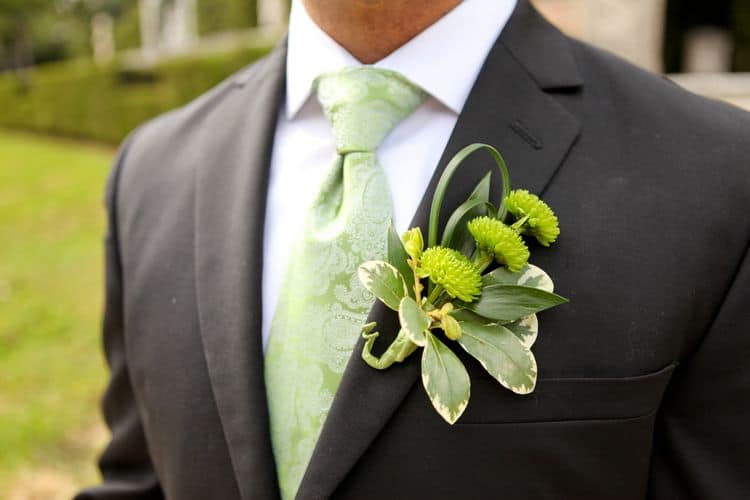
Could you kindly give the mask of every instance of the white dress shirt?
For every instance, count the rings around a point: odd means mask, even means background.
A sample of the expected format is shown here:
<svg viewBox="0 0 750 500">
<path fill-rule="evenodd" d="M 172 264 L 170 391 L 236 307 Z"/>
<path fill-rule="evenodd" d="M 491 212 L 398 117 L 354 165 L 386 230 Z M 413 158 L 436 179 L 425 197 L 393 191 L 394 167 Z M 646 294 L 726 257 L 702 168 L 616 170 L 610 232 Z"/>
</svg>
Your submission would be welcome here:
<svg viewBox="0 0 750 500">
<path fill-rule="evenodd" d="M 392 196 L 393 222 L 399 234 L 406 230 L 414 215 L 487 54 L 502 30 L 516 4 L 516 0 L 466 0 L 401 47 L 372 66 L 399 72 L 430 95 L 419 108 L 392 130 L 377 150 L 379 162 L 384 170 Z M 299 0 L 294 0 L 290 16 L 286 70 L 286 96 L 279 113 L 273 147 L 265 221 L 263 274 L 262 279 L 262 330 L 264 351 L 267 344 L 271 323 L 283 281 L 287 262 L 294 239 L 302 230 L 305 212 L 335 156 L 333 137 L 329 123 L 311 90 L 314 79 L 323 72 L 363 65 L 314 23 Z"/>
</svg>

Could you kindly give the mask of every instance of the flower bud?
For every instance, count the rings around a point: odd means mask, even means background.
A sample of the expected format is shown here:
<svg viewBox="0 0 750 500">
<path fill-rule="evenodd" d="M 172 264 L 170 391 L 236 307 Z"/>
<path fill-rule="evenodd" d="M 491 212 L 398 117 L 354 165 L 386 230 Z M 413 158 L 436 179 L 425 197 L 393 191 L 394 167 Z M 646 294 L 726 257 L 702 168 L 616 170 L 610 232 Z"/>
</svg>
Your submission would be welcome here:
<svg viewBox="0 0 750 500">
<path fill-rule="evenodd" d="M 460 325 L 456 319 L 452 315 L 446 314 L 442 319 L 441 326 L 447 337 L 451 340 L 458 340 L 461 336 L 462 333 Z"/>
<path fill-rule="evenodd" d="M 421 256 L 424 246 L 421 230 L 418 226 L 410 229 L 403 234 L 402 239 L 406 253 L 414 260 L 418 260 Z"/>
</svg>

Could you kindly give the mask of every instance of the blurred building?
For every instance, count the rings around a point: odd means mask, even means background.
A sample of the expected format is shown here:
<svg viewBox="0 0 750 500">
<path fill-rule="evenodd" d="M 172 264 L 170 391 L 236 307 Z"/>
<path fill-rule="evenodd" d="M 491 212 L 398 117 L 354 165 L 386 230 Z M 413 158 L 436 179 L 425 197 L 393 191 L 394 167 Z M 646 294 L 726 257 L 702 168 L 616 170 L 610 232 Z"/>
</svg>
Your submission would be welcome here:
<svg viewBox="0 0 750 500">
<path fill-rule="evenodd" d="M 210 16 L 215 9 L 232 8 L 231 3 L 202 0 L 199 4 L 198 0 L 138 0 L 138 5 L 140 36 L 140 48 L 144 56 L 151 59 L 159 56 L 186 52 L 195 46 L 199 39 L 200 26 L 199 22 L 202 18 Z M 288 14 L 288 0 L 246 0 L 246 9 L 255 10 L 253 20 L 248 20 L 244 26 L 239 25 L 234 28 L 246 28 L 255 27 L 275 29 L 284 25 Z"/>
<path fill-rule="evenodd" d="M 750 0 L 532 0 L 539 10 L 566 33 L 611 51 L 640 66 L 655 72 L 666 72 L 677 82 L 696 92 L 727 100 L 750 109 Z"/>
</svg>

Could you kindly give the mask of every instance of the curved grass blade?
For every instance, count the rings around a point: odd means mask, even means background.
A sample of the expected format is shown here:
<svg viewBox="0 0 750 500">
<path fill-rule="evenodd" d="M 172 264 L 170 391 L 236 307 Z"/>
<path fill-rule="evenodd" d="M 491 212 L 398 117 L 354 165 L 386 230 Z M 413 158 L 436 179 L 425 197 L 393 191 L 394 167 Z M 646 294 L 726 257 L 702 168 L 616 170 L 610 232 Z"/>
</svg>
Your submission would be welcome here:
<svg viewBox="0 0 750 500">
<path fill-rule="evenodd" d="M 432 201 L 429 220 L 428 233 L 428 247 L 437 245 L 438 239 L 438 226 L 440 213 L 447 188 L 453 176 L 458 168 L 468 156 L 477 151 L 484 149 L 488 151 L 494 159 L 501 176 L 502 184 L 502 189 L 499 207 L 497 216 L 500 220 L 504 219 L 507 213 L 504 202 L 510 191 L 510 180 L 507 166 L 502 156 L 498 150 L 487 144 L 475 143 L 465 147 L 458 152 L 449 162 L 442 173 L 435 191 Z"/>
</svg>

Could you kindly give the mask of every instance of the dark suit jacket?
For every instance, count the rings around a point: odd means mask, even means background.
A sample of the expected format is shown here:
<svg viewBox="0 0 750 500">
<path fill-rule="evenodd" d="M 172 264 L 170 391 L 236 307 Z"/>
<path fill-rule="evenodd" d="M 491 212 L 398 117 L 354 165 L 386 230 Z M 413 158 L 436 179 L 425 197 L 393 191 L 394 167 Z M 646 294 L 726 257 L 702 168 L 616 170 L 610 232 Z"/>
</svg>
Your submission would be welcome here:
<svg viewBox="0 0 750 500">
<path fill-rule="evenodd" d="M 449 426 L 434 412 L 419 382 L 417 356 L 382 373 L 367 367 L 359 357 L 362 339 L 354 350 L 297 498 L 484 498 L 527 499 L 750 498 L 750 258 L 750 117 L 738 109 L 693 95 L 660 77 L 642 71 L 609 54 L 562 35 L 522 0 L 485 62 L 413 222 L 424 227 L 435 182 L 449 157 L 466 144 L 479 141 L 497 146 L 507 158 L 513 185 L 541 193 L 560 216 L 562 235 L 552 249 L 532 248 L 534 262 L 548 271 L 570 303 L 540 315 L 540 337 L 534 349 L 540 368 L 538 387 L 530 396 L 515 396 L 490 379 L 476 362 L 462 355 L 473 381 L 470 407 L 456 425 Z M 278 497 L 265 397 L 261 340 L 261 267 L 266 184 L 277 110 L 283 96 L 285 43 L 269 55 L 186 106 L 138 128 L 122 146 L 108 184 L 107 287 L 104 341 L 112 376 L 103 407 L 113 437 L 102 457 L 103 484 L 81 493 L 79 499 L 148 498 L 246 500 Z M 447 207 L 461 202 L 492 163 L 478 154 L 452 185 Z M 369 315 L 387 331 L 395 318 L 377 305 Z"/>
</svg>

